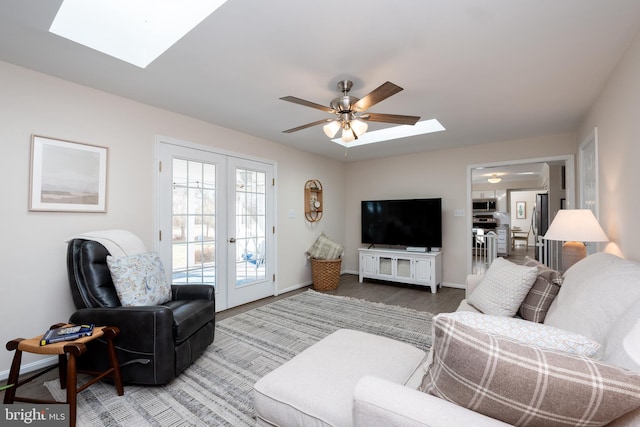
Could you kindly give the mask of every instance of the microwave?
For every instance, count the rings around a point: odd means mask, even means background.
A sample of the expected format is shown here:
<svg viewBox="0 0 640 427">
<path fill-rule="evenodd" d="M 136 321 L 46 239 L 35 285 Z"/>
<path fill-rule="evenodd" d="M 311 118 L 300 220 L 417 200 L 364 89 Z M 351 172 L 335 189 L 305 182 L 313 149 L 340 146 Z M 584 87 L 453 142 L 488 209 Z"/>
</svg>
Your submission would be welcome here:
<svg viewBox="0 0 640 427">
<path fill-rule="evenodd" d="M 484 198 L 482 199 L 472 199 L 472 207 L 473 213 L 487 213 L 487 212 L 491 213 L 497 211 L 497 198 Z"/>
</svg>

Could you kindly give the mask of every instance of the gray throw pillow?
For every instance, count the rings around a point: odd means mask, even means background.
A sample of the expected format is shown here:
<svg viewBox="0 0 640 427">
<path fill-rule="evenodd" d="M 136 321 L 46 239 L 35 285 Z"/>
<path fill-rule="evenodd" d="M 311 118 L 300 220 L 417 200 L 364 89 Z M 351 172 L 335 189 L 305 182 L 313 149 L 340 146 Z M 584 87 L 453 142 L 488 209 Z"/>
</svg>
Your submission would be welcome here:
<svg viewBox="0 0 640 427">
<path fill-rule="evenodd" d="M 468 298 L 468 303 L 483 313 L 499 316 L 513 317 L 516 313 L 537 277 L 537 268 L 521 266 L 501 258 L 496 258 L 484 275 L 481 281 Z"/>
</svg>

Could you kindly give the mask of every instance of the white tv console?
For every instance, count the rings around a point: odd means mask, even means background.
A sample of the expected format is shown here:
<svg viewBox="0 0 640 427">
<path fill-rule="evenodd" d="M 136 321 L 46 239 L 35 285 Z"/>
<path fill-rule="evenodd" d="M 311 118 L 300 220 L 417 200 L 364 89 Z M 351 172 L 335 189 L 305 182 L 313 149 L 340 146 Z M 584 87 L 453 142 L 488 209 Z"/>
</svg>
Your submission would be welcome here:
<svg viewBox="0 0 640 427">
<path fill-rule="evenodd" d="M 437 287 L 441 286 L 442 266 L 442 252 L 409 252 L 405 250 L 395 249 L 359 248 L 359 282 L 363 283 L 363 278 L 369 278 L 418 285 L 431 287 L 431 293 L 436 293 Z"/>
</svg>

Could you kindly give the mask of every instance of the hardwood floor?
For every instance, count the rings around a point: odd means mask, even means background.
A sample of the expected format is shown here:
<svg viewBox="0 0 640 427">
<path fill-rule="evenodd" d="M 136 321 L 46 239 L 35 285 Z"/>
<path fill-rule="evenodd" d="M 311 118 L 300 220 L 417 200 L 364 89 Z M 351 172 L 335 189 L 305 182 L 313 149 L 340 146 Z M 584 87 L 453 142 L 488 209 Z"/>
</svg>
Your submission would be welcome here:
<svg viewBox="0 0 640 427">
<path fill-rule="evenodd" d="M 340 284 L 336 290 L 323 292 L 328 294 L 345 296 L 393 305 L 401 306 L 417 310 L 430 312 L 435 314 L 443 312 L 451 312 L 455 310 L 460 302 L 464 297 L 464 290 L 451 288 L 439 288 L 436 294 L 432 294 L 429 288 L 423 287 L 398 284 L 392 284 L 388 282 L 366 279 L 363 283 L 359 283 L 357 275 L 346 274 L 341 276 Z M 21 387 L 18 391 L 19 395 L 42 399 L 52 399 L 43 383 L 57 378 L 57 370 L 54 370 Z M 267 298 L 217 313 L 215 317 L 217 321 L 230 317 L 272 302 L 306 291 L 312 287 L 307 287 L 276 296 Z M 0 398 L 4 398 L 4 392 L 0 392 Z"/>
<path fill-rule="evenodd" d="M 451 312 L 455 310 L 460 302 L 464 297 L 464 290 L 451 288 L 439 288 L 436 294 L 432 294 L 428 287 L 413 286 L 368 279 L 362 283 L 358 283 L 358 275 L 345 274 L 341 276 L 340 283 L 337 289 L 332 291 L 323 291 L 323 293 L 352 297 L 369 301 L 395 305 L 436 314 L 442 312 Z M 313 288 L 311 286 L 274 297 L 270 297 L 217 313 L 217 319 L 220 320 L 277 300 L 288 297 Z"/>
</svg>

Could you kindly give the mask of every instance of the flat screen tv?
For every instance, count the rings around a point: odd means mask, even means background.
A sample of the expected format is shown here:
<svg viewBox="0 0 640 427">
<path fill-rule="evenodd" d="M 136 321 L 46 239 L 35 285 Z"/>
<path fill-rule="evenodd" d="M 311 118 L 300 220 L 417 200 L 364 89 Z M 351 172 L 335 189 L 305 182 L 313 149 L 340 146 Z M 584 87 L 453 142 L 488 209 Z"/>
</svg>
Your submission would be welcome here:
<svg viewBox="0 0 640 427">
<path fill-rule="evenodd" d="M 391 200 L 361 201 L 361 238 L 363 244 L 380 245 L 394 245 L 433 248 L 442 248 L 442 217 L 441 198 L 430 198 L 426 199 L 413 199 Z"/>
</svg>

